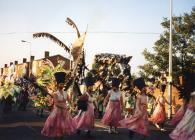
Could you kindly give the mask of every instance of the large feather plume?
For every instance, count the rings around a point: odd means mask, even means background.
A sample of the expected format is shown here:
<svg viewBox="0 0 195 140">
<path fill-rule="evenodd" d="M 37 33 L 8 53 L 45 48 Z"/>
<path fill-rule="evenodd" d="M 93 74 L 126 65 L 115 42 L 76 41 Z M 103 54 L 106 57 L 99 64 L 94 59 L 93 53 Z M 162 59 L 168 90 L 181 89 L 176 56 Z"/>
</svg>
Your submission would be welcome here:
<svg viewBox="0 0 195 140">
<path fill-rule="evenodd" d="M 64 48 L 67 52 L 70 52 L 69 46 L 68 48 L 66 44 L 65 44 L 56 37 L 53 35 L 49 33 L 45 32 L 40 32 L 38 33 L 34 33 L 33 36 L 35 38 L 41 37 L 45 37 L 50 39 L 56 43 L 60 46 Z"/>
<path fill-rule="evenodd" d="M 66 22 L 71 26 L 76 29 L 78 38 L 80 37 L 80 33 L 76 25 L 73 21 L 74 20 L 72 20 L 68 17 L 67 16 Z"/>
</svg>

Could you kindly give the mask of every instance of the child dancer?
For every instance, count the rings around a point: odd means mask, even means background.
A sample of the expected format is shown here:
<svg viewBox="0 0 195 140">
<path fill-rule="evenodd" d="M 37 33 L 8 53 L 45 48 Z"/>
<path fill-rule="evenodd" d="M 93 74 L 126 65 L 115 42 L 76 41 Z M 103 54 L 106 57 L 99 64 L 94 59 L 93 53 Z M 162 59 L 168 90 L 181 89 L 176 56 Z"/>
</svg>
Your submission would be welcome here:
<svg viewBox="0 0 195 140">
<path fill-rule="evenodd" d="M 119 91 L 119 87 L 120 83 L 119 79 L 115 78 L 113 78 L 112 81 L 112 88 L 108 93 L 107 97 L 105 99 L 104 106 L 106 106 L 106 104 L 105 102 L 109 100 L 108 104 L 106 108 L 105 113 L 101 121 L 104 124 L 109 126 L 110 127 L 109 129 L 109 133 L 115 132 L 113 133 L 118 133 L 117 130 L 116 130 L 119 125 L 119 122 L 122 118 L 122 114 L 121 116 L 122 110 L 122 108 L 123 104 L 121 92 Z M 112 131 L 112 127 L 114 127 L 114 131 Z"/>
<path fill-rule="evenodd" d="M 58 72 L 54 74 L 57 84 L 57 90 L 53 95 L 54 103 L 54 107 L 52 111 L 46 121 L 41 133 L 46 136 L 50 137 L 54 137 L 57 139 L 63 139 L 63 136 L 73 134 L 75 131 L 76 133 L 76 125 L 73 120 L 66 106 L 67 97 L 67 93 L 63 90 L 64 88 L 65 78 L 66 74 L 63 72 Z"/>
<path fill-rule="evenodd" d="M 94 129 L 94 107 L 93 102 L 94 102 L 91 94 L 93 93 L 93 87 L 94 83 L 93 78 L 89 76 L 85 78 L 86 92 L 82 93 L 84 94 L 79 97 L 80 102 L 79 109 L 80 109 L 78 115 L 74 117 L 74 119 L 77 125 L 76 127 L 77 129 L 77 134 L 81 134 L 80 133 L 81 130 L 85 130 L 87 132 L 87 136 L 90 136 L 91 130 Z M 85 104 L 86 101 L 86 106 Z"/>
<path fill-rule="evenodd" d="M 147 104 L 147 99 L 146 92 L 145 83 L 143 79 L 144 78 L 139 78 L 135 80 L 134 81 L 134 85 L 138 91 L 137 91 L 138 93 L 136 101 L 136 107 L 134 115 L 120 121 L 121 126 L 129 129 L 129 137 L 132 138 L 135 133 L 137 133 L 141 134 L 145 136 L 148 136 L 149 132 L 148 133 L 149 125 L 148 121 Z"/>
</svg>

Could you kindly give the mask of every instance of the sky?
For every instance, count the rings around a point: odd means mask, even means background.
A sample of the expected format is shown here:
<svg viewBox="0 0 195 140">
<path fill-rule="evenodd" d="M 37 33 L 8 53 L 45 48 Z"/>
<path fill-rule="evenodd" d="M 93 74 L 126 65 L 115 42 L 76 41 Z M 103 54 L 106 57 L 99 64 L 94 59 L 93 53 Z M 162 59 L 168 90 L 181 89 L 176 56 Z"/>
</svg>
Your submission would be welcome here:
<svg viewBox="0 0 195 140">
<path fill-rule="evenodd" d="M 29 58 L 29 56 L 34 55 L 36 60 L 37 59 L 44 57 L 44 51 L 49 51 L 51 56 L 52 55 L 60 54 L 68 58 L 69 54 L 56 44 L 47 38 L 40 38 L 34 39 L 32 36 L 33 33 L 42 32 L 48 32 L 54 35 L 62 41 L 68 46 L 72 46 L 71 45 L 77 37 L 74 29 L 65 22 L 67 17 L 69 17 L 75 22 L 82 33 L 85 31 L 88 25 L 87 35 L 84 46 L 86 53 L 86 62 L 89 67 L 93 60 L 95 54 L 100 53 L 107 53 L 124 54 L 128 56 L 133 56 L 130 64 L 132 68 L 132 73 L 136 73 L 140 70 L 136 66 L 142 65 L 146 62 L 142 53 L 145 48 L 151 51 L 154 44 L 159 38 L 160 34 L 163 33 L 163 29 L 160 24 L 163 20 L 164 17 L 169 17 L 169 0 L 0 0 L 0 68 L 4 67 L 4 64 L 8 64 L 16 60 L 22 63 L 22 58 Z M 187 12 L 188 14 L 195 5 L 195 0 L 173 0 L 173 15 L 177 16 Z M 21 42 L 22 39 L 30 43 Z M 30 47 L 31 49 L 31 54 L 30 53 Z"/>
</svg>

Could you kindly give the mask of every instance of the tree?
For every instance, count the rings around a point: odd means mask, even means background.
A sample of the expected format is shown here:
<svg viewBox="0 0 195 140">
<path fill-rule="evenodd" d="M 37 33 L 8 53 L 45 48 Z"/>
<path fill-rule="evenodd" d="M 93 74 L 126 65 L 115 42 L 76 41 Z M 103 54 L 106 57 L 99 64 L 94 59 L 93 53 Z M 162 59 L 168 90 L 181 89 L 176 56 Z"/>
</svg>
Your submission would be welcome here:
<svg viewBox="0 0 195 140">
<path fill-rule="evenodd" d="M 172 57 L 173 69 L 173 81 L 176 85 L 179 81 L 178 76 L 183 75 L 184 71 L 193 71 L 193 62 L 195 61 L 194 57 L 195 47 L 195 7 L 193 7 L 191 13 L 185 13 L 182 15 L 173 17 L 173 47 L 172 51 L 173 53 Z M 139 74 L 142 76 L 147 78 L 151 76 L 155 77 L 159 77 L 161 73 L 160 74 L 161 71 L 166 72 L 168 71 L 169 51 L 168 53 L 169 43 L 169 20 L 166 18 L 164 18 L 162 23 L 161 24 L 165 30 L 164 31 L 160 36 L 160 38 L 155 42 L 152 53 L 146 49 L 143 52 L 143 54 L 147 62 L 147 63 L 141 66 L 139 66 L 140 70 Z"/>
</svg>

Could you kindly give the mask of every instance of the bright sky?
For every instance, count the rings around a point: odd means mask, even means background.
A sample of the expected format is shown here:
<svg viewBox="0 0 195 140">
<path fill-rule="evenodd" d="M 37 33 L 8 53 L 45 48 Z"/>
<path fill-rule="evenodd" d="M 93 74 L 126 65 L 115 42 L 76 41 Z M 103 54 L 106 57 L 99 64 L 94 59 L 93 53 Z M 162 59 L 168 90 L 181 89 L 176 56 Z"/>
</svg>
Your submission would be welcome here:
<svg viewBox="0 0 195 140">
<path fill-rule="evenodd" d="M 100 53 L 111 53 L 124 54 L 133 56 L 132 60 L 130 64 L 132 67 L 132 74 L 138 71 L 137 66 L 145 63 L 142 53 L 145 48 L 152 50 L 154 43 L 159 37 L 159 33 L 164 32 L 160 24 L 163 20 L 163 17 L 169 17 L 169 0 L 92 0 L 0 0 L 0 67 L 3 67 L 6 63 L 8 64 L 13 61 L 18 60 L 21 64 L 22 58 L 26 57 L 29 58 L 30 52 L 30 43 L 22 43 L 21 40 L 25 40 L 31 43 L 31 55 L 34 55 L 36 59 L 40 58 L 44 56 L 44 51 L 50 51 L 50 55 L 61 54 L 67 57 L 67 53 L 60 47 L 47 38 L 40 38 L 36 39 L 32 38 L 32 34 L 36 32 L 49 32 L 62 40 L 65 44 L 70 45 L 76 38 L 76 34 L 72 28 L 65 22 L 66 18 L 69 17 L 74 20 L 81 32 L 84 32 L 88 24 L 88 32 L 85 44 L 84 46 L 86 51 L 86 63 L 89 64 L 91 63 L 95 54 Z M 180 15 L 186 12 L 190 12 L 192 8 L 195 4 L 195 0 L 173 0 L 173 15 Z M 72 33 L 59 33 L 61 32 L 74 32 Z M 118 33 L 120 32 L 128 32 L 126 33 Z"/>
</svg>

